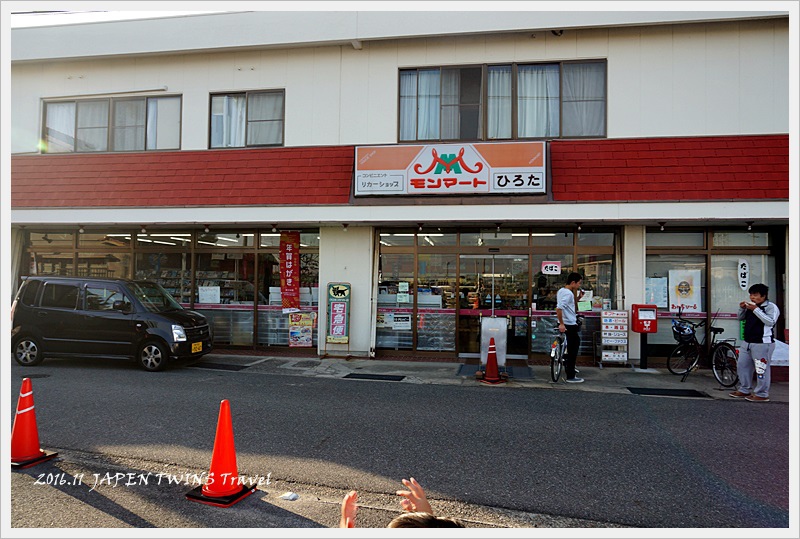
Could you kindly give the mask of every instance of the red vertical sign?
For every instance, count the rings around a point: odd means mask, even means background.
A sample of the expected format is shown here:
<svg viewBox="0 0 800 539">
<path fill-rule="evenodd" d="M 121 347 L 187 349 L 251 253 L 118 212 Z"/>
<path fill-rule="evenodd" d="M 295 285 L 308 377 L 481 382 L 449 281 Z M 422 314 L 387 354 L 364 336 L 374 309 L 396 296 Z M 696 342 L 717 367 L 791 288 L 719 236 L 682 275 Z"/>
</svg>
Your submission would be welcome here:
<svg viewBox="0 0 800 539">
<path fill-rule="evenodd" d="M 280 271 L 282 307 L 283 313 L 299 312 L 300 302 L 300 231 L 287 231 L 281 233 L 280 246 Z"/>
</svg>

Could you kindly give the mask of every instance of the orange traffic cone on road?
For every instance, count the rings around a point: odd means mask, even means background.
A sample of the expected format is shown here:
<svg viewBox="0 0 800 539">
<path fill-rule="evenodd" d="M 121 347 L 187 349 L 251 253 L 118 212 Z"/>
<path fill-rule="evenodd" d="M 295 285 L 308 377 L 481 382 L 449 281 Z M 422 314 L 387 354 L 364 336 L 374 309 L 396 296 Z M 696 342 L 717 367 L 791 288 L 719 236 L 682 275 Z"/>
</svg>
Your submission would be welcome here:
<svg viewBox="0 0 800 539">
<path fill-rule="evenodd" d="M 186 494 L 188 500 L 220 507 L 229 507 L 248 496 L 257 490 L 255 485 L 245 483 L 239 476 L 237 466 L 229 400 L 222 400 L 221 403 L 210 469 L 207 481 Z"/>
<path fill-rule="evenodd" d="M 42 450 L 40 445 L 36 420 L 31 380 L 25 377 L 22 382 L 16 413 L 12 429 L 11 444 L 11 460 L 12 469 L 20 469 L 27 468 L 56 457 L 59 453 Z"/>
<path fill-rule="evenodd" d="M 497 362 L 496 347 L 494 338 L 491 337 L 488 350 L 486 370 L 484 376 L 479 382 L 492 385 L 497 384 L 504 383 L 507 381 L 499 376 Z"/>
</svg>

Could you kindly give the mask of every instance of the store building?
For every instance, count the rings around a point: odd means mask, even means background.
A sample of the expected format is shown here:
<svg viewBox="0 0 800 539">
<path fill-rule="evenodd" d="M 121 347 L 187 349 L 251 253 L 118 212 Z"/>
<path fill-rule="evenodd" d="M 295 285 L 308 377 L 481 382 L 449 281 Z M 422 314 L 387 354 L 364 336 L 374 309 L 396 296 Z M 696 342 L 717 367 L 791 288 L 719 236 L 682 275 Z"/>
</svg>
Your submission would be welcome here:
<svg viewBox="0 0 800 539">
<path fill-rule="evenodd" d="M 149 278 L 157 280 L 184 304 L 211 317 L 217 346 L 284 347 L 290 344 L 284 275 L 288 231 L 299 232 L 299 310 L 315 315 L 310 349 L 319 354 L 369 356 L 397 355 L 478 357 L 481 316 L 507 317 L 510 361 L 543 362 L 553 328 L 554 295 L 570 271 L 580 271 L 592 299 L 585 304 L 582 363 L 598 360 L 601 312 L 649 302 L 659 305 L 659 331 L 648 340 L 650 357 L 664 356 L 672 345 L 670 304 L 683 303 L 691 317 L 705 318 L 737 337 L 736 309 L 748 283 L 765 282 L 783 314 L 779 336 L 793 315 L 787 300 L 789 225 L 789 12 L 716 12 L 471 12 L 250 12 L 12 30 L 11 250 L 13 291 L 21 276 L 34 273 Z M 330 284 L 350 284 L 346 343 L 332 338 Z M 633 361 L 639 359 L 639 336 L 632 333 L 623 349 Z"/>
</svg>

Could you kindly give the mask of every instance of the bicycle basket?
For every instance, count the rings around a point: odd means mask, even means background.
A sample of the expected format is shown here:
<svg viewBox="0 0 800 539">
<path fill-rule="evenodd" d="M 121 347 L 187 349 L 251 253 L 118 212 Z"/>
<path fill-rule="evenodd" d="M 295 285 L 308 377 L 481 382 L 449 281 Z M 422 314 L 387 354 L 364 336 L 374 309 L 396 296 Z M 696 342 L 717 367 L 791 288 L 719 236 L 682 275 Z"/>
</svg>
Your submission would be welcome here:
<svg viewBox="0 0 800 539">
<path fill-rule="evenodd" d="M 677 323 L 672 325 L 672 329 L 673 335 L 676 341 L 680 343 L 688 343 L 693 341 L 695 334 L 695 328 L 689 324 L 685 323 Z"/>
</svg>

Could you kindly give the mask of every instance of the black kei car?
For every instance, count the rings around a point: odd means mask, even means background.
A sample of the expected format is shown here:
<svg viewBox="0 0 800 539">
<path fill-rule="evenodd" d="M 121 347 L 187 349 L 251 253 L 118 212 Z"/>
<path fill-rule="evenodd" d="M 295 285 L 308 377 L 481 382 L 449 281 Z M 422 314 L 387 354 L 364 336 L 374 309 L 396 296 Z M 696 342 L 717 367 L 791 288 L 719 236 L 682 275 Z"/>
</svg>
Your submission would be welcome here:
<svg viewBox="0 0 800 539">
<path fill-rule="evenodd" d="M 135 359 L 139 366 L 148 371 L 162 371 L 170 360 L 198 358 L 211 351 L 212 336 L 208 321 L 202 314 L 184 308 L 165 290 L 158 284 L 150 281 L 80 277 L 26 276 L 12 304 L 12 352 L 19 365 L 28 366 L 40 364 L 45 357 L 94 357 Z"/>
</svg>

